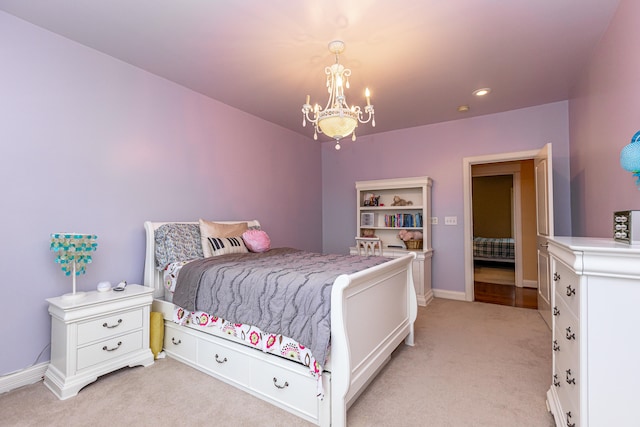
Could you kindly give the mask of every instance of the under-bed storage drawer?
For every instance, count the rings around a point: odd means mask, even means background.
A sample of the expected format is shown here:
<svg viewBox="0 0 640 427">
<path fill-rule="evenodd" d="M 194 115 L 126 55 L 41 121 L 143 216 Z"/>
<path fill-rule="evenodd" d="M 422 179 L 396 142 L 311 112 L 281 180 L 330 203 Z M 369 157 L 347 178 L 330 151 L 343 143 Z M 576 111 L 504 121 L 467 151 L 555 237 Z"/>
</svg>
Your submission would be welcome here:
<svg viewBox="0 0 640 427">
<path fill-rule="evenodd" d="M 245 385 L 249 383 L 250 371 L 251 357 L 232 349 L 227 346 L 212 342 L 202 340 L 198 343 L 197 358 L 198 365 L 203 367 L 211 371 L 221 377 L 240 384 Z M 249 349 L 249 351 L 257 351 L 255 350 Z"/>
<path fill-rule="evenodd" d="M 264 369 L 265 365 L 256 363 L 252 365 L 251 374 L 251 386 L 257 393 L 265 395 L 271 400 L 277 402 L 281 405 L 294 409 L 313 418 L 318 417 L 318 406 L 320 401 L 317 397 L 317 385 L 316 381 L 310 374 L 307 367 L 300 366 L 300 371 L 281 366 L 269 366 L 268 369 Z M 283 363 L 292 363 L 284 360 Z M 294 364 L 294 368 L 299 367 Z M 302 370 L 307 370 L 303 374 Z"/>
<path fill-rule="evenodd" d="M 192 363 L 196 363 L 196 358 L 197 338 L 189 333 L 187 329 L 182 328 L 170 321 L 165 321 L 164 344 L 164 350 L 170 355 L 179 358 L 185 359 Z"/>
</svg>

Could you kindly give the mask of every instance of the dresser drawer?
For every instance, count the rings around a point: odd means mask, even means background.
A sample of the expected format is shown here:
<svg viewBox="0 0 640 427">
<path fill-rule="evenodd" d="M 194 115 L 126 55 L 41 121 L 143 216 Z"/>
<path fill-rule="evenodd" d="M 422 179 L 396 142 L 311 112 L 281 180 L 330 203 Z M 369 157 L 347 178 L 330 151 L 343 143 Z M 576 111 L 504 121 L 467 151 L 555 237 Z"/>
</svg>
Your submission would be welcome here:
<svg viewBox="0 0 640 427">
<path fill-rule="evenodd" d="M 105 340 L 101 342 L 84 347 L 78 349 L 77 368 L 79 370 L 113 359 L 117 358 L 126 354 L 143 348 L 142 331 L 137 331 L 132 333 Z"/>
<path fill-rule="evenodd" d="M 579 320 L 570 312 L 564 302 L 556 298 L 556 304 L 555 308 L 559 314 L 554 316 L 554 341 L 553 346 L 555 350 L 558 346 L 560 351 L 553 351 L 556 355 L 561 354 L 565 357 L 569 357 L 578 361 L 580 356 L 580 341 L 581 341 Z"/>
<path fill-rule="evenodd" d="M 164 343 L 164 348 L 167 353 L 186 359 L 191 362 L 196 363 L 196 358 L 197 338 L 183 330 L 178 329 L 178 326 L 167 321 L 165 322 Z"/>
<path fill-rule="evenodd" d="M 247 386 L 250 380 L 250 367 L 252 358 L 242 353 L 219 344 L 201 340 L 198 345 L 197 356 L 198 364 L 210 370 L 216 374 L 231 381 Z"/>
<path fill-rule="evenodd" d="M 112 337 L 141 328 L 143 325 L 143 313 L 142 309 L 134 310 L 113 314 L 78 324 L 77 335 L 78 345 L 82 345 L 87 343 Z"/>
<path fill-rule="evenodd" d="M 558 299 L 565 301 L 570 310 L 578 317 L 580 313 L 580 285 L 579 287 L 580 277 L 568 267 L 561 262 L 556 260 L 554 263 L 554 271 L 553 278 L 555 286 L 556 298 L 556 305 Z"/>
<path fill-rule="evenodd" d="M 556 388 L 561 406 L 561 414 L 559 414 L 560 419 L 556 419 L 556 426 L 571 426 L 580 427 L 580 406 L 570 398 L 566 384 L 563 384 Z"/>
<path fill-rule="evenodd" d="M 564 395 L 563 403 L 566 398 L 571 401 L 575 407 L 580 407 L 580 388 L 582 379 L 580 376 L 580 365 L 578 360 L 569 357 L 561 352 L 556 354 L 555 372 L 554 383 L 557 381 L 559 384 L 558 390 L 560 390 L 559 395 L 562 399 Z"/>
<path fill-rule="evenodd" d="M 303 374 L 303 373 L 277 366 L 270 366 L 265 371 L 264 364 L 253 364 L 251 372 L 251 384 L 253 389 L 257 392 L 263 394 L 285 406 L 292 408 L 313 418 L 318 418 L 319 399 L 317 397 L 317 386 L 315 378 L 312 377 L 310 373 Z M 308 369 L 301 365 L 299 366 L 303 369 Z"/>
</svg>

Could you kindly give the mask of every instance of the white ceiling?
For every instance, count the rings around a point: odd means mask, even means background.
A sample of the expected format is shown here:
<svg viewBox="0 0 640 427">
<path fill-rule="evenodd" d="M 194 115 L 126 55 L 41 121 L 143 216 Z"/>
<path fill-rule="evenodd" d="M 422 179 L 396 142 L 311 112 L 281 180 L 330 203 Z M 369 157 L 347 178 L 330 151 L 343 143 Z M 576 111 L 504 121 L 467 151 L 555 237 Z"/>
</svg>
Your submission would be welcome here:
<svg viewBox="0 0 640 427">
<path fill-rule="evenodd" d="M 503 111 L 568 99 L 569 91 L 610 21 L 620 0 L 289 0 L 0 0 L 0 9 L 73 40 L 254 115 L 308 136 L 313 135 L 310 127 L 302 128 L 301 107 L 308 93 L 313 102 L 326 103 L 324 67 L 335 61 L 327 49 L 328 41 L 343 39 L 347 47 L 339 62 L 352 70 L 347 100 L 351 104 L 364 105 L 364 86 L 370 87 L 376 114 L 376 129 L 364 124 L 358 128 L 358 136 Z M 493 90 L 489 97 L 473 99 L 472 90 L 490 86 Z M 456 108 L 464 103 L 470 106 L 470 112 L 460 114 Z"/>
</svg>

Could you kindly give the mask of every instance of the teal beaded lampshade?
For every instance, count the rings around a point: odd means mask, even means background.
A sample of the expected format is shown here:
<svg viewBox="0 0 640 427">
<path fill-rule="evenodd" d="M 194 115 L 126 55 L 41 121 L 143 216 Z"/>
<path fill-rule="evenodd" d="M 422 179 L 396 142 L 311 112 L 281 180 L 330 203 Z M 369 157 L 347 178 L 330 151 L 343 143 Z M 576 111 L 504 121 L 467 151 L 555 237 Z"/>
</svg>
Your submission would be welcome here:
<svg viewBox="0 0 640 427">
<path fill-rule="evenodd" d="M 636 185 L 640 191 L 640 130 L 634 134 L 631 140 L 631 143 L 622 148 L 620 156 L 620 163 L 624 170 L 632 173 L 636 178 Z"/>
<path fill-rule="evenodd" d="M 62 298 L 69 299 L 74 299 L 84 297 L 84 292 L 76 292 L 76 276 L 86 273 L 86 266 L 92 262 L 92 252 L 96 251 L 97 247 L 97 236 L 92 234 L 66 233 L 55 233 L 51 235 L 50 250 L 56 253 L 56 257 L 55 262 L 61 265 L 61 269 L 66 276 L 72 276 L 72 293 L 65 294 Z"/>
</svg>

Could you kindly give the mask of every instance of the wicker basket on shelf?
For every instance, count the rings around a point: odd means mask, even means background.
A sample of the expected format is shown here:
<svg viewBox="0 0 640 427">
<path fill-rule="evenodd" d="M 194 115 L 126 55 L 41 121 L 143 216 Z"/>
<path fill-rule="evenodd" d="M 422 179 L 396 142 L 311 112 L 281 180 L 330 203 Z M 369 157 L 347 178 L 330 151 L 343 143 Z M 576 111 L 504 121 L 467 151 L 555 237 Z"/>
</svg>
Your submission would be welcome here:
<svg viewBox="0 0 640 427">
<path fill-rule="evenodd" d="M 421 249 L 423 248 L 423 241 L 424 240 L 421 239 L 417 240 L 409 240 L 404 242 L 408 250 L 412 250 Z"/>
</svg>

